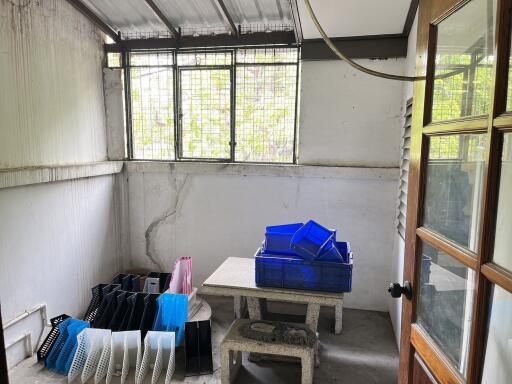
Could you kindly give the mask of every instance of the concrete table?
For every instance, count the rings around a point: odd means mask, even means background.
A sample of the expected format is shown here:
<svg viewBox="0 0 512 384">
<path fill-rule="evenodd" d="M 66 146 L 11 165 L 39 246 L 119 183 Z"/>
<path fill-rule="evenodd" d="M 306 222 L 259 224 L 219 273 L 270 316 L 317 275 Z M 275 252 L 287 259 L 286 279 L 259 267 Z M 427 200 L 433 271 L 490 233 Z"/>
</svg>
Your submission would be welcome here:
<svg viewBox="0 0 512 384">
<path fill-rule="evenodd" d="M 260 300 L 264 299 L 307 304 L 306 324 L 316 333 L 321 306 L 333 306 L 335 310 L 335 334 L 341 333 L 342 323 L 343 293 L 334 293 L 315 291 L 286 289 L 265 287 L 256 287 L 255 282 L 255 258 L 247 258 L 229 257 L 203 284 L 201 293 L 210 295 L 231 296 L 235 297 L 235 313 L 237 318 L 242 317 L 242 298 L 246 297 L 248 306 L 249 316 L 251 320 L 262 320 Z"/>
</svg>

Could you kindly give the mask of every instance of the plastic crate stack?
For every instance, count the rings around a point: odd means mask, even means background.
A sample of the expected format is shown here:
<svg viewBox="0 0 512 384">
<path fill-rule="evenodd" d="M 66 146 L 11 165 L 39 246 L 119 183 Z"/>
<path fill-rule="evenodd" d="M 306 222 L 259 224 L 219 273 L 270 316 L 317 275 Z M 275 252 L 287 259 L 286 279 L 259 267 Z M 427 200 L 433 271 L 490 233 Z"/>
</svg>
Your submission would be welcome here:
<svg viewBox="0 0 512 384">
<path fill-rule="evenodd" d="M 197 341 L 191 338 L 186 328 L 195 327 L 197 322 L 189 322 L 189 307 L 194 307 L 196 290 L 192 288 L 190 274 L 181 274 L 188 277 L 187 283 L 180 284 L 181 290 L 185 289 L 190 294 L 178 293 L 169 293 L 172 274 L 153 272 L 144 277 L 131 274 L 120 274 L 114 278 L 111 284 L 100 284 L 92 288 L 92 299 L 82 320 L 74 319 L 64 314 L 50 320 L 53 327 L 37 352 L 38 361 L 44 361 L 46 368 L 63 375 L 67 375 L 69 383 L 79 378 L 84 383 L 91 380 L 97 383 L 105 379 L 105 383 L 110 383 L 114 376 L 120 376 L 122 383 L 126 382 L 128 375 L 134 373 L 135 383 L 142 383 L 147 376 L 151 375 L 151 382 L 157 383 L 162 373 L 165 377 L 165 384 L 170 383 L 175 367 L 175 348 L 184 344 L 187 351 L 187 371 L 197 349 Z M 202 348 L 201 353 L 211 356 L 211 339 L 208 348 Z M 191 265 L 191 261 L 185 258 L 184 265 Z M 211 330 L 210 320 L 205 327 Z M 214 369 L 207 367 L 206 371 L 210 372 Z"/>
<path fill-rule="evenodd" d="M 299 223 L 266 227 L 265 240 L 255 255 L 256 265 L 256 285 L 258 286 L 336 292 L 350 292 L 352 287 L 353 255 L 348 242 L 336 241 L 336 231 L 325 228 L 311 219 L 307 224 Z"/>
</svg>

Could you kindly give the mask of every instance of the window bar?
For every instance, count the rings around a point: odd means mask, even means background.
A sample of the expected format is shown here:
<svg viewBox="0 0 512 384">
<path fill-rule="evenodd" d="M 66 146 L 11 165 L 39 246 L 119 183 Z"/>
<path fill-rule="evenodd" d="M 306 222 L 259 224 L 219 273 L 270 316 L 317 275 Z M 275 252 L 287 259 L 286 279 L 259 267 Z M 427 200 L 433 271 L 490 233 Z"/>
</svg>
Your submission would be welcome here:
<svg viewBox="0 0 512 384">
<path fill-rule="evenodd" d="M 297 51 L 296 74 L 296 83 L 295 106 L 294 126 L 293 149 L 293 164 L 297 164 L 297 145 L 298 137 L 297 133 L 298 129 L 298 123 L 299 101 L 299 84 L 300 74 L 299 76 L 300 70 L 300 48 L 298 48 Z"/>
<path fill-rule="evenodd" d="M 123 50 L 122 54 L 122 66 L 124 70 L 124 77 L 125 99 L 125 113 L 127 142 L 128 154 L 128 159 L 133 159 L 133 147 L 132 126 L 132 122 L 131 103 L 132 99 L 131 94 L 131 86 L 130 81 L 131 77 L 130 70 L 130 52 L 126 50 Z"/>
<path fill-rule="evenodd" d="M 234 50 L 232 53 L 231 78 L 231 116 L 230 123 L 231 125 L 230 130 L 231 134 L 230 141 L 230 158 L 233 163 L 237 159 L 235 158 L 236 146 L 236 87 L 236 55 L 238 50 Z"/>
<path fill-rule="evenodd" d="M 181 150 L 180 148 L 181 138 L 179 130 L 180 118 L 180 108 L 179 91 L 178 93 L 179 85 L 178 65 L 177 56 L 177 50 L 173 50 L 173 73 L 174 77 L 173 82 L 174 87 L 173 91 L 174 97 L 174 134 L 175 142 L 174 140 L 175 156 L 175 160 L 179 161 L 181 157 Z"/>
</svg>

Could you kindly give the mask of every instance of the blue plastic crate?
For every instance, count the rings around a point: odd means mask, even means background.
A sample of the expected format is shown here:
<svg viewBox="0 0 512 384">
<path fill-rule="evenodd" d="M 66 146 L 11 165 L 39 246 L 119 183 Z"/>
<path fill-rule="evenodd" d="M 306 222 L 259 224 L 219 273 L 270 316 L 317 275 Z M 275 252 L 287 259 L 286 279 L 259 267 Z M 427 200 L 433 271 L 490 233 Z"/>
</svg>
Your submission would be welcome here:
<svg viewBox="0 0 512 384">
<path fill-rule="evenodd" d="M 331 241 L 326 245 L 324 249 L 321 253 L 316 260 L 319 261 L 344 262 L 346 263 L 349 262 L 350 256 L 350 244 L 347 242 L 337 242 Z"/>
<path fill-rule="evenodd" d="M 332 292 L 350 292 L 352 284 L 352 270 L 353 264 L 351 256 L 348 263 L 331 262 L 323 261 L 310 261 L 295 257 L 263 254 L 261 249 L 258 249 L 255 258 L 256 286 L 309 290 Z"/>
<path fill-rule="evenodd" d="M 302 257 L 309 260 L 312 260 L 318 257 L 326 245 L 331 241 L 335 240 L 335 232 L 326 228 L 311 220 L 298 230 L 291 239 L 291 248 Z"/>
<path fill-rule="evenodd" d="M 292 255 L 296 255 L 296 252 L 291 249 L 291 241 L 293 236 L 299 229 L 303 227 L 304 223 L 296 223 L 294 224 L 288 224 L 284 225 L 270 226 L 266 227 L 265 239 L 265 243 L 264 248 L 266 253 L 271 253 Z"/>
</svg>

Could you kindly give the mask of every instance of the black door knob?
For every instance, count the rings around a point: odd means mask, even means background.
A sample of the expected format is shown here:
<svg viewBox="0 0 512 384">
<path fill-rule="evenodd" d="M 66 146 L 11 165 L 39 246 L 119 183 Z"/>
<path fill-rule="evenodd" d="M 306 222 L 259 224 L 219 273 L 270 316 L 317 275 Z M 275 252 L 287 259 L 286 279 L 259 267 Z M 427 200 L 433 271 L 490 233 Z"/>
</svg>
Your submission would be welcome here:
<svg viewBox="0 0 512 384">
<path fill-rule="evenodd" d="M 411 285 L 408 281 L 404 281 L 404 286 L 402 286 L 398 283 L 393 283 L 389 285 L 388 291 L 394 299 L 395 298 L 400 298 L 403 294 L 406 298 L 410 300 L 412 297 L 412 289 Z"/>
</svg>

